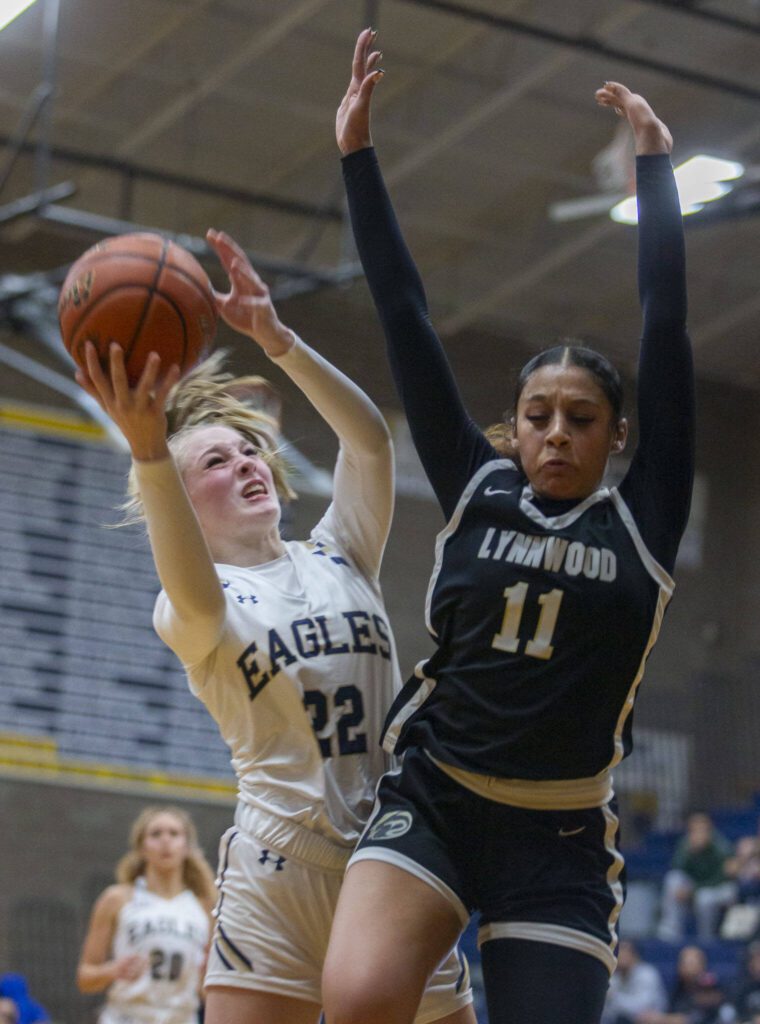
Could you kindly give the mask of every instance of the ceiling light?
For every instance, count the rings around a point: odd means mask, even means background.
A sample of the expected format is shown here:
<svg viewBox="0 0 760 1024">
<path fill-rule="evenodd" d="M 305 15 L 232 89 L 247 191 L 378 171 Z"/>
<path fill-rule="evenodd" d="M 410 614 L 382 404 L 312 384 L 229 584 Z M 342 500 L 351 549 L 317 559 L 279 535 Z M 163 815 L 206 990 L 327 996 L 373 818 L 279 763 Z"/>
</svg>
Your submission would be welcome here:
<svg viewBox="0 0 760 1024">
<path fill-rule="evenodd" d="M 0 31 L 4 28 L 20 14 L 34 3 L 36 0 L 0 0 Z"/>
<path fill-rule="evenodd" d="M 702 209 L 705 203 L 711 202 L 727 194 L 734 187 L 728 183 L 744 175 L 744 166 L 740 163 L 701 154 L 693 157 L 675 169 L 674 173 L 680 201 L 681 211 L 684 216 L 695 213 Z M 626 198 L 610 210 L 610 217 L 619 223 L 634 224 L 638 221 L 636 196 Z"/>
</svg>

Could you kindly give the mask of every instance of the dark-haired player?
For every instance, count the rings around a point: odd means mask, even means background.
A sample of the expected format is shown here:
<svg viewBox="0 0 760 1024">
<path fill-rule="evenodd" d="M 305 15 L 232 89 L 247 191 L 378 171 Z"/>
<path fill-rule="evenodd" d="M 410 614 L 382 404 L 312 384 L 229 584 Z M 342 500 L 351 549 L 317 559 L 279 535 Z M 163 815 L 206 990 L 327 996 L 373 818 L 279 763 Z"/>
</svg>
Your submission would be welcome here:
<svg viewBox="0 0 760 1024">
<path fill-rule="evenodd" d="M 615 957 L 617 919 L 624 897 L 623 861 L 616 844 L 618 826 L 610 772 L 630 750 L 633 701 L 674 585 L 670 575 L 688 515 L 693 465 L 693 373 L 685 323 L 684 248 L 680 213 L 669 156 L 673 139 L 643 98 L 612 82 L 596 92 L 599 104 L 616 108 L 632 127 L 638 160 L 639 276 L 644 322 L 639 371 L 639 443 L 623 483 L 610 491 L 601 482 L 610 455 L 623 450 L 627 432 L 619 375 L 603 356 L 581 347 L 559 345 L 531 359 L 519 377 L 513 418 L 495 447 L 468 416 L 429 317 L 422 283 L 400 234 L 370 141 L 370 96 L 380 76 L 372 31 L 367 29 L 357 41 L 351 85 L 339 109 L 336 126 L 355 237 L 388 342 L 390 362 L 417 448 L 448 523 L 438 537 L 425 617 L 437 651 L 419 666 L 387 716 L 385 749 L 406 753 L 400 773 L 387 775 L 379 787 L 379 803 L 351 862 L 334 924 L 324 983 L 327 1024 L 406 1024 L 427 976 L 475 909 L 480 913 L 480 935 L 490 1024 L 593 1024 L 598 1021 Z"/>
</svg>

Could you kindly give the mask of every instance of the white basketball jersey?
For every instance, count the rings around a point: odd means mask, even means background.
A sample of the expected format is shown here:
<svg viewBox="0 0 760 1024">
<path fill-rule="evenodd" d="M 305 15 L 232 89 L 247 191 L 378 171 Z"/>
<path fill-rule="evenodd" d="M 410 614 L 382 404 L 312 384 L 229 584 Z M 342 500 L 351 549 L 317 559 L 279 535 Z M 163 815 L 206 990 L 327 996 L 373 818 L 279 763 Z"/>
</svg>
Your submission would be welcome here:
<svg viewBox="0 0 760 1024">
<path fill-rule="evenodd" d="M 133 895 L 119 912 L 113 943 L 113 957 L 117 959 L 132 954 L 142 954 L 149 960 L 146 970 L 134 981 L 115 981 L 109 990 L 107 1003 L 100 1018 L 102 1024 L 117 1022 L 144 1024 L 196 1024 L 199 1004 L 199 987 L 209 933 L 209 918 L 199 900 L 189 889 L 170 899 L 165 899 L 148 890 L 142 877 L 135 881 Z"/>
<path fill-rule="evenodd" d="M 355 844 L 372 807 L 376 782 L 392 762 L 377 743 L 386 712 L 400 684 L 395 647 L 377 581 L 365 576 L 337 541 L 330 508 L 307 542 L 287 542 L 286 553 L 274 561 L 250 568 L 216 565 L 228 603 L 223 633 L 215 650 L 198 664 L 185 665 L 191 691 L 205 703 L 230 748 L 241 802 L 317 833 L 347 849 Z M 154 621 L 160 636 L 179 653 L 183 637 L 170 634 L 180 628 L 167 612 L 167 598 L 160 594 Z"/>
</svg>

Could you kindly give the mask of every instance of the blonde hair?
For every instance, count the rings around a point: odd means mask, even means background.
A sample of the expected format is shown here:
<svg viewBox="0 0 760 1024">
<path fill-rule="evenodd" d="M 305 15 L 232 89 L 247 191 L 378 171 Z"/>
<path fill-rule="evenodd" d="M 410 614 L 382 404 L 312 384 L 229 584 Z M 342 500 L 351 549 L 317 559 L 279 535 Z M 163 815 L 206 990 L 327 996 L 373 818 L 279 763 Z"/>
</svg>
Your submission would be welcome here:
<svg viewBox="0 0 760 1024">
<path fill-rule="evenodd" d="M 130 831 L 130 849 L 117 863 L 115 873 L 116 881 L 123 884 L 131 884 L 145 873 L 146 863 L 142 850 L 143 843 L 150 824 L 159 814 L 170 814 L 180 822 L 186 837 L 187 849 L 183 865 L 183 882 L 200 900 L 214 900 L 216 895 L 215 876 L 198 842 L 197 833 L 193 821 L 187 813 L 174 805 L 146 807 L 132 824 Z"/>
<path fill-rule="evenodd" d="M 258 376 L 235 377 L 222 369 L 227 352 L 219 349 L 178 382 L 169 395 L 166 408 L 168 444 L 181 467 L 184 442 L 190 433 L 199 428 L 210 426 L 225 426 L 237 432 L 252 444 L 271 470 L 277 494 L 285 503 L 298 497 L 289 482 L 289 469 L 278 442 L 281 403 L 277 391 L 265 378 Z M 123 525 L 144 521 L 144 512 L 133 468 L 129 474 L 126 500 L 122 505 Z"/>
</svg>

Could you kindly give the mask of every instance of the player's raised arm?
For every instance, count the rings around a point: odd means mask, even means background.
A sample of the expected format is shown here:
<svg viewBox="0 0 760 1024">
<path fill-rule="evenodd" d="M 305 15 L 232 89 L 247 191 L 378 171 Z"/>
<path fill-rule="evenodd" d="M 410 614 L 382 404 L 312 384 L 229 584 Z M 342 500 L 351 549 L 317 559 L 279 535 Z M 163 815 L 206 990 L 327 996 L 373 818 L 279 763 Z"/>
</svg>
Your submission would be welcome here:
<svg viewBox="0 0 760 1024">
<path fill-rule="evenodd" d="M 343 158 L 343 172 L 355 241 L 387 341 L 390 365 L 420 458 L 446 516 L 451 514 L 474 465 L 495 454 L 465 410 L 442 347 L 432 325 L 422 281 L 402 235 L 371 144 L 370 107 L 374 91 L 384 72 L 377 67 L 381 52 L 373 47 L 377 36 L 368 28 L 359 35 L 354 51 L 351 78 L 336 115 L 336 139 Z"/>
<path fill-rule="evenodd" d="M 638 279 L 643 322 L 638 377 L 639 443 L 621 491 L 631 507 L 648 548 L 668 571 L 672 571 L 678 545 L 688 518 L 694 470 L 694 381 L 692 352 L 686 328 L 687 307 L 684 235 L 678 195 L 670 159 L 673 143 L 671 133 L 646 100 L 620 83 L 608 82 L 595 94 L 599 105 L 611 107 L 630 124 L 635 147 L 639 225 Z"/>
<path fill-rule="evenodd" d="M 132 388 L 127 379 L 123 349 L 115 343 L 110 346 L 108 375 L 102 368 L 94 346 L 86 342 L 86 371 L 77 370 L 76 380 L 101 406 L 122 432 L 130 447 L 156 568 L 160 580 L 178 618 L 196 622 L 196 639 L 205 646 L 214 639 L 223 614 L 224 600 L 210 551 L 168 445 L 166 407 L 167 398 L 180 376 L 176 365 L 160 377 L 161 361 L 157 353 L 151 353 L 138 383 Z"/>
<path fill-rule="evenodd" d="M 281 368 L 301 390 L 339 439 L 340 451 L 335 471 L 333 509 L 338 517 L 345 544 L 371 576 L 377 575 L 390 526 L 394 502 L 393 451 L 388 429 L 378 409 L 361 389 L 280 321 L 267 286 L 254 269 L 241 247 L 227 233 L 210 230 L 207 236 L 230 280 L 230 293 L 216 295 L 219 313 L 231 327 L 255 341 Z"/>
</svg>

